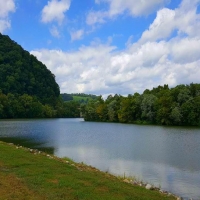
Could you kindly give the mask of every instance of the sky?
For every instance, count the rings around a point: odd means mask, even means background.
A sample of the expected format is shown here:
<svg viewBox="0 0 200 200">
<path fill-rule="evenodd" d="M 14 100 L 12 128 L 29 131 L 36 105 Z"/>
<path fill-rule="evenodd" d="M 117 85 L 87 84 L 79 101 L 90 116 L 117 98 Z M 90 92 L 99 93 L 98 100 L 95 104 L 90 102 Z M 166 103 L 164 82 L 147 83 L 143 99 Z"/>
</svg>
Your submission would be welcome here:
<svg viewBox="0 0 200 200">
<path fill-rule="evenodd" d="M 200 0 L 81 0 L 0 0 L 0 32 L 8 36 L 44 63 L 51 72 L 56 76 L 56 80 L 60 87 L 61 93 L 83 93 L 100 95 L 119 94 L 123 95 L 132 94 L 136 92 L 142 93 L 146 89 L 151 89 L 160 85 L 168 84 L 170 88 L 180 84 L 200 83 Z"/>
</svg>

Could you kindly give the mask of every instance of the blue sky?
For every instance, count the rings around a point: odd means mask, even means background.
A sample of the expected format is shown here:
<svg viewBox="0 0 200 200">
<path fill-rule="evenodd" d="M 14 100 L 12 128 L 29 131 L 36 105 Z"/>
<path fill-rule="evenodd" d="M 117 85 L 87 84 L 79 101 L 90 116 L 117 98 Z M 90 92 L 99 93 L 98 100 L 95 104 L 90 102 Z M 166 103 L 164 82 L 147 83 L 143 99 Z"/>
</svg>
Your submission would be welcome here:
<svg viewBox="0 0 200 200">
<path fill-rule="evenodd" d="M 123 95 L 130 94 L 137 92 L 142 92 L 147 88 L 151 89 L 160 85 L 167 84 L 171 87 L 181 84 L 199 83 L 200 67 L 200 0 L 132 0 L 86 0 L 82 1 L 74 0 L 25 0 L 0 0 L 0 32 L 9 36 L 41 61 L 56 75 L 56 79 L 62 92 L 71 93 L 80 92 L 106 95 L 118 93 Z"/>
</svg>

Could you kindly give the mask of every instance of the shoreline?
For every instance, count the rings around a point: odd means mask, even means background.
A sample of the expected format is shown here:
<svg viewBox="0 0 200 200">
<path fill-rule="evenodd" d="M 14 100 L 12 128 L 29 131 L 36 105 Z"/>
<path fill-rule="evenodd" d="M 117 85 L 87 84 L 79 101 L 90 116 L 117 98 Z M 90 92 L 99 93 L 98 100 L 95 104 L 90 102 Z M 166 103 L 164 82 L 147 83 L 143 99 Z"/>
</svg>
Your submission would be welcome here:
<svg viewBox="0 0 200 200">
<path fill-rule="evenodd" d="M 11 143 L 7 143 L 2 141 L 0 141 L 0 144 L 11 146 L 15 148 L 16 150 L 20 149 L 33 155 L 39 155 L 47 158 L 51 160 L 54 160 L 58 162 L 63 163 L 70 166 L 76 168 L 79 172 L 86 171 L 97 173 L 102 173 L 108 176 L 117 178 L 118 180 L 122 182 L 130 185 L 133 187 L 140 187 L 148 191 L 155 191 L 166 197 L 172 197 L 178 200 L 180 200 L 183 198 L 181 197 L 180 197 L 167 191 L 163 191 L 163 190 L 148 183 L 145 183 L 141 181 L 137 181 L 128 177 L 115 176 L 115 175 L 102 171 L 96 168 L 83 163 L 77 163 L 73 161 L 69 158 L 60 158 L 54 155 L 41 151 L 37 149 L 33 149 L 25 147 Z"/>
</svg>

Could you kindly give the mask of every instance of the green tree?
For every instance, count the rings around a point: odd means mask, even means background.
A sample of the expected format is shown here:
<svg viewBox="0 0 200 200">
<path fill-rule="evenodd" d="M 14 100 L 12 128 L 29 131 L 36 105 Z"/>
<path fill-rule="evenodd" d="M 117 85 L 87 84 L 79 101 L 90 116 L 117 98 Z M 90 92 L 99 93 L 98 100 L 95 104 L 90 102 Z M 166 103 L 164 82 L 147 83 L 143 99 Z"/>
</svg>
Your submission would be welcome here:
<svg viewBox="0 0 200 200">
<path fill-rule="evenodd" d="M 155 95 L 151 94 L 144 94 L 143 97 L 141 105 L 142 117 L 141 115 L 142 119 L 146 120 L 150 122 L 154 122 L 155 120 L 155 105 L 157 98 Z"/>
<path fill-rule="evenodd" d="M 171 124 L 171 120 L 170 117 L 173 101 L 172 96 L 171 96 L 169 91 L 167 90 L 162 92 L 162 96 L 159 96 L 161 97 L 157 99 L 156 104 L 156 111 L 157 109 L 156 115 L 156 119 L 158 124 L 169 125 Z"/>
<path fill-rule="evenodd" d="M 183 124 L 185 125 L 200 126 L 200 96 L 196 96 L 198 97 L 195 97 L 182 104 L 181 109 L 183 116 Z"/>
<path fill-rule="evenodd" d="M 180 107 L 177 106 L 175 107 L 171 110 L 170 117 L 171 121 L 173 125 L 181 125 L 182 121 L 182 115 Z"/>
<path fill-rule="evenodd" d="M 115 100 L 110 101 L 107 106 L 108 112 L 108 120 L 112 122 L 118 122 L 118 104 L 117 100 L 113 99 Z"/>
</svg>

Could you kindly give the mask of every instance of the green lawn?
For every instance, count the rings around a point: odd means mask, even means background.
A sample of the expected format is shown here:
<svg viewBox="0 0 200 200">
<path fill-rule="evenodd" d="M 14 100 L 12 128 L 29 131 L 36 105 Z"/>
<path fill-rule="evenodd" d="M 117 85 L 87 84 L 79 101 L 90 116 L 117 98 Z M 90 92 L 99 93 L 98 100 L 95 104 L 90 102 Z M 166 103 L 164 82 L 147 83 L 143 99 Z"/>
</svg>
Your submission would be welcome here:
<svg viewBox="0 0 200 200">
<path fill-rule="evenodd" d="M 129 183 L 125 183 L 121 179 L 88 166 L 70 161 L 71 160 L 60 159 L 53 156 L 42 153 L 35 152 L 25 148 L 19 148 L 13 145 L 1 142 L 0 143 L 0 199 L 4 200 L 5 199 L 48 199 L 56 200 L 63 199 L 70 200 L 75 199 L 86 200 L 160 200 L 165 199 L 171 200 L 176 199 L 175 197 L 164 195 L 155 190 L 147 190 L 143 187 L 133 185 Z"/>
</svg>

